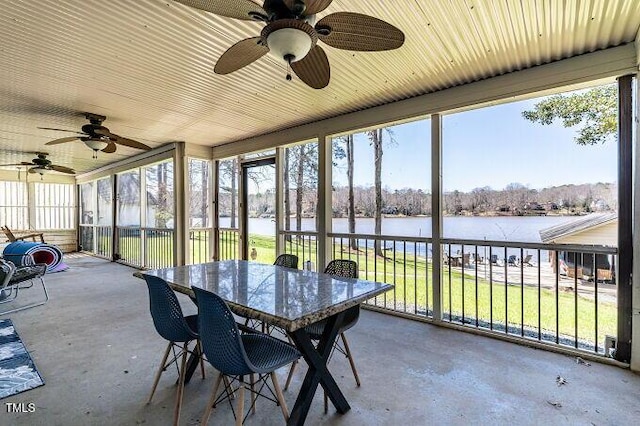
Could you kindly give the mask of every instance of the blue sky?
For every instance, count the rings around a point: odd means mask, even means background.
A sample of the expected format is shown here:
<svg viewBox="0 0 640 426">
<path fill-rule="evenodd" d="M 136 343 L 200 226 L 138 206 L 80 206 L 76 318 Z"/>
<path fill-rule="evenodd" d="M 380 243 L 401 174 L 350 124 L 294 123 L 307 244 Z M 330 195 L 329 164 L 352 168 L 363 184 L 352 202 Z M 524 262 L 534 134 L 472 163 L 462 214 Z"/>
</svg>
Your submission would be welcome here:
<svg viewBox="0 0 640 426">
<path fill-rule="evenodd" d="M 477 187 L 489 186 L 494 189 L 503 189 L 508 183 L 517 182 L 536 189 L 557 185 L 605 182 L 615 182 L 617 178 L 617 148 L 614 140 L 598 146 L 579 146 L 575 142 L 576 129 L 566 129 L 559 123 L 548 126 L 532 123 L 522 117 L 521 112 L 534 106 L 536 100 L 528 100 L 443 116 L 443 187 L 445 191 L 459 190 L 468 191 Z M 423 120 L 392 127 L 396 144 L 384 146 L 382 172 L 383 186 L 393 189 L 412 187 L 430 191 L 430 120 Z M 356 185 L 371 186 L 374 180 L 374 166 L 373 151 L 364 133 L 355 136 L 355 160 L 354 180 Z M 346 185 L 346 168 L 334 170 L 333 182 L 341 185 Z"/>
</svg>

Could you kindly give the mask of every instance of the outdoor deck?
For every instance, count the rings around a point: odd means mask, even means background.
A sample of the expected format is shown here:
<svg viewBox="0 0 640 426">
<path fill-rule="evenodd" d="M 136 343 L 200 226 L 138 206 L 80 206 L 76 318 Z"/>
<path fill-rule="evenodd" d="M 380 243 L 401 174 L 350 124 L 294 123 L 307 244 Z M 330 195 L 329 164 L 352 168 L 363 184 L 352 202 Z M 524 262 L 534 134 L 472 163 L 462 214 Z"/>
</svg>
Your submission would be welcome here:
<svg viewBox="0 0 640 426">
<path fill-rule="evenodd" d="M 333 409 L 324 415 L 321 392 L 317 394 L 306 424 L 374 425 L 380 424 L 635 424 L 640 416 L 640 376 L 620 368 L 592 362 L 590 366 L 576 363 L 575 358 L 364 310 L 359 324 L 348 332 L 363 386 L 356 387 L 346 360 L 336 355 L 330 365 L 352 408 L 346 415 L 337 415 Z M 71 267 L 68 271 L 46 277 L 51 299 L 47 305 L 9 315 L 45 381 L 45 386 L 5 399 L 1 402 L 35 402 L 35 413 L 9 414 L 4 411 L 0 418 L 3 425 L 170 424 L 173 411 L 175 371 L 170 371 L 161 379 L 153 404 L 144 405 L 165 345 L 154 329 L 148 309 L 148 296 L 144 283 L 132 276 L 134 269 L 88 256 L 74 255 L 66 259 Z M 215 371 L 207 365 L 207 378 L 203 381 L 196 375 L 185 391 L 181 424 L 198 424 L 215 377 Z M 256 414 L 249 417 L 246 424 L 282 424 L 280 409 L 260 400 Z M 214 411 L 210 424 L 231 424 L 232 417 L 229 405 L 221 405 Z M 292 407 L 305 369 L 299 368 L 289 391 L 284 395 Z M 24 303 L 36 291 L 27 289 L 20 297 Z M 184 301 L 185 312 L 195 308 L 188 299 Z M 558 375 L 568 382 L 561 386 L 556 383 Z M 283 383 L 287 372 L 280 371 L 280 378 Z"/>
</svg>

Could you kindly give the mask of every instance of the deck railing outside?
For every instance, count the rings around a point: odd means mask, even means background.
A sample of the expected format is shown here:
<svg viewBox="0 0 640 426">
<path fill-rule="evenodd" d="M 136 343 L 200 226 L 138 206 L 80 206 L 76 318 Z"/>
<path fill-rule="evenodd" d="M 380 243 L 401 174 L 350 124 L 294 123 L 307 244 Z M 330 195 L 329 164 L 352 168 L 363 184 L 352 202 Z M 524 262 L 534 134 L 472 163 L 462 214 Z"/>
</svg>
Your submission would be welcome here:
<svg viewBox="0 0 640 426">
<path fill-rule="evenodd" d="M 317 241 L 318 232 L 298 231 L 281 231 L 280 233 L 284 238 L 284 253 L 296 255 L 299 260 L 298 264 L 300 269 L 316 270 L 318 264 Z"/>
<path fill-rule="evenodd" d="M 212 260 L 212 254 L 210 248 L 212 232 L 212 229 L 196 228 L 192 228 L 189 233 L 189 264 L 197 264 L 209 262 Z"/>
<path fill-rule="evenodd" d="M 231 260 L 238 259 L 239 251 L 239 230 L 235 228 L 219 228 L 218 252 L 219 260 Z"/>
<path fill-rule="evenodd" d="M 617 259 L 617 249 L 612 247 L 581 245 L 556 245 L 451 239 L 443 239 L 441 276 L 442 321 L 479 329 L 484 329 L 518 338 L 534 340 L 604 355 L 607 336 L 615 336 L 617 328 L 617 308 L 614 270 Z M 330 233 L 334 258 L 346 258 L 358 262 L 361 278 L 394 284 L 394 290 L 372 300 L 368 304 L 384 310 L 422 318 L 433 319 L 432 244 L 430 238 L 422 238 Z M 379 254 L 375 255 L 376 241 L 379 241 Z"/>
<path fill-rule="evenodd" d="M 126 226 L 120 226 L 116 228 L 118 241 L 117 250 L 119 256 L 118 261 L 135 267 L 153 269 L 174 266 L 174 230 L 163 228 L 146 228 Z"/>
<path fill-rule="evenodd" d="M 104 258 L 111 259 L 112 253 L 112 226 L 94 225 L 80 225 L 79 244 L 82 251 L 90 252 L 91 253 Z"/>
</svg>

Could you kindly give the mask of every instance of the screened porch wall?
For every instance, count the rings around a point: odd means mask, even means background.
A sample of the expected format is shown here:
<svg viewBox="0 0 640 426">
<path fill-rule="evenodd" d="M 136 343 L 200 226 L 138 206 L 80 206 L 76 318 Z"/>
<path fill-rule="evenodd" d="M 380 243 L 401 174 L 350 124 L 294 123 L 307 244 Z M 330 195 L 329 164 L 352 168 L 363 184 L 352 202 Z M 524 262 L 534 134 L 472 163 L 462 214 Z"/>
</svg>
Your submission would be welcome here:
<svg viewBox="0 0 640 426">
<path fill-rule="evenodd" d="M 58 246 L 65 253 L 77 251 L 76 210 L 76 204 L 75 178 L 52 174 L 42 175 L 28 175 L 24 169 L 19 172 L 0 170 L 0 225 L 9 227 L 15 235 L 26 233 L 43 232 L 45 242 Z M 6 244 L 4 233 L 0 235 L 0 247 Z"/>
</svg>

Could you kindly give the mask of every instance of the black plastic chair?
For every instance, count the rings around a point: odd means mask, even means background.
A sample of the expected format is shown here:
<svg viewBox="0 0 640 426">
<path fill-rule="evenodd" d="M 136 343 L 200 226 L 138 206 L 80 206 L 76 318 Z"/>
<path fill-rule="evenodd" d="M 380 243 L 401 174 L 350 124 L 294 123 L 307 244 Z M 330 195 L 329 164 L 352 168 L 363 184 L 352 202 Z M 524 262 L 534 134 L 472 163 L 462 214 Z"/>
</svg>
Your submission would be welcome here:
<svg viewBox="0 0 640 426">
<path fill-rule="evenodd" d="M 5 311 L 0 311 L 0 315 L 7 314 L 46 304 L 49 298 L 44 279 L 47 266 L 46 264 L 36 264 L 32 256 L 23 254 L 6 254 L 0 261 L 2 265 L 0 269 L 0 304 L 11 302 L 17 298 L 20 290 L 30 288 L 34 285 L 34 280 L 39 280 L 42 285 L 45 298 L 43 300 L 13 309 Z M 21 264 L 23 266 L 15 266 L 15 263 Z M 12 259 L 17 261 L 12 263 Z"/>
<path fill-rule="evenodd" d="M 208 361 L 220 372 L 216 381 L 209 401 L 200 424 L 206 426 L 212 410 L 217 404 L 232 397 L 234 391 L 228 385 L 219 396 L 217 392 L 224 377 L 229 377 L 231 385 L 238 383 L 238 394 L 237 409 L 234 413 L 237 426 L 244 422 L 244 402 L 245 376 L 250 376 L 251 405 L 249 412 L 255 411 L 255 401 L 257 396 L 262 396 L 280 405 L 285 421 L 288 421 L 289 415 L 275 372 L 279 368 L 299 359 L 301 355 L 295 347 L 283 341 L 262 333 L 241 334 L 230 310 L 225 302 L 218 295 L 193 286 L 199 311 L 198 320 L 202 347 Z M 262 383 L 257 389 L 254 374 L 258 374 L 258 382 Z M 270 376 L 274 389 L 269 386 L 267 380 Z M 269 394 L 262 392 L 266 388 Z"/>
<path fill-rule="evenodd" d="M 298 269 L 298 258 L 296 255 L 290 254 L 280 254 L 276 259 L 274 263 L 274 265 L 281 266 L 289 268 Z"/>
<path fill-rule="evenodd" d="M 154 325 L 159 335 L 169 341 L 160 366 L 156 374 L 151 392 L 147 404 L 151 403 L 161 375 L 173 363 L 178 364 L 178 358 L 182 358 L 178 369 L 179 379 L 174 414 L 174 425 L 178 425 L 180 414 L 184 387 L 187 358 L 189 354 L 199 357 L 203 380 L 205 376 L 201 345 L 199 340 L 197 315 L 184 316 L 177 297 L 166 281 L 158 277 L 143 274 L 149 291 L 150 303 L 150 310 Z M 188 346 L 191 341 L 197 341 L 194 349 L 190 350 Z M 173 359 L 167 363 L 170 351 L 173 351 Z"/>
<path fill-rule="evenodd" d="M 337 350 L 346 356 L 349 361 L 357 386 L 361 384 L 348 342 L 344 333 L 351 328 L 356 325 L 359 318 L 360 310 L 358 309 L 349 312 L 345 317 L 343 326 L 339 329 L 339 335 L 344 347 L 339 346 L 337 339 L 332 350 Z M 358 267 L 356 261 L 345 259 L 335 259 L 330 262 L 325 269 L 324 273 L 340 277 L 358 279 Z M 325 328 L 326 320 L 322 320 L 305 327 L 305 330 L 309 335 L 312 340 L 319 341 Z M 289 386 L 297 363 L 294 363 L 290 369 L 284 389 L 287 390 Z M 325 395 L 325 412 L 328 411 L 328 402 L 326 392 Z"/>
</svg>

